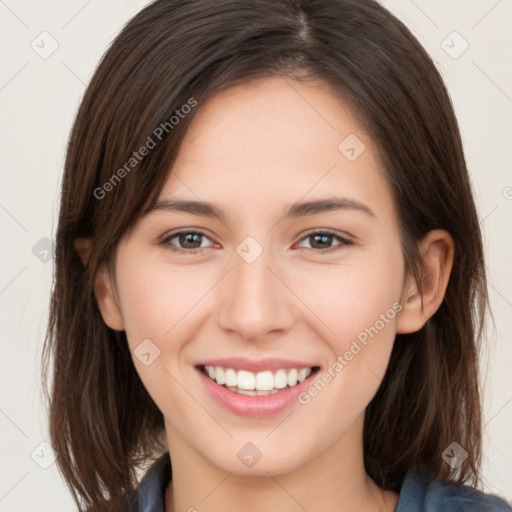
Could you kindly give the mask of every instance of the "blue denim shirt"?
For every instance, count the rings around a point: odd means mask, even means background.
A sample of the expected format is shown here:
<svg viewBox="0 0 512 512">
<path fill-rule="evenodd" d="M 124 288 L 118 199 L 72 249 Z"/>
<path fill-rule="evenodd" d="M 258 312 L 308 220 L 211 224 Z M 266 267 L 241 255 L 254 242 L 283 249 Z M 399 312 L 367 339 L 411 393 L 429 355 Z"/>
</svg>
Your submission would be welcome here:
<svg viewBox="0 0 512 512">
<path fill-rule="evenodd" d="M 431 479 L 422 473 L 411 470 L 406 476 L 403 482 L 395 512 L 512 512 L 512 508 L 504 501 L 496 496 L 483 493 L 468 486 L 453 484 L 446 485 Z M 130 496 L 127 512 L 164 512 L 165 490 L 172 476 L 169 453 L 167 451 L 153 463 L 140 483 L 136 493 Z"/>
</svg>

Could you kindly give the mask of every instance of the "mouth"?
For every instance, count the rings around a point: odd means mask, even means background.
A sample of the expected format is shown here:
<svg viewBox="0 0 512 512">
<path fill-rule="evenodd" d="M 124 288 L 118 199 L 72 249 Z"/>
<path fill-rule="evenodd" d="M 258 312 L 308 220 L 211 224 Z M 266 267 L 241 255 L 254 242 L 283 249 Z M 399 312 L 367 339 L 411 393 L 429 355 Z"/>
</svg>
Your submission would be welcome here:
<svg viewBox="0 0 512 512">
<path fill-rule="evenodd" d="M 237 370 L 219 366 L 201 365 L 197 365 L 196 368 L 209 379 L 218 385 L 234 393 L 253 397 L 266 396 L 281 393 L 291 388 L 294 388 L 306 380 L 313 378 L 320 370 L 320 366 L 314 366 L 307 368 L 281 368 L 273 370 L 266 370 L 258 372 L 253 372 L 246 370 Z"/>
</svg>

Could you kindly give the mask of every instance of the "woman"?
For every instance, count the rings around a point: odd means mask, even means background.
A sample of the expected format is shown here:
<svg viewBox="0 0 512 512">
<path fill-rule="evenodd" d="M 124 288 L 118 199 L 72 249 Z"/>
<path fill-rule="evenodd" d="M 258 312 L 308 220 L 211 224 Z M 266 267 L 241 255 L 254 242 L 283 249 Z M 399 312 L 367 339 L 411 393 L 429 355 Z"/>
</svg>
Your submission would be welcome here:
<svg viewBox="0 0 512 512">
<path fill-rule="evenodd" d="M 487 301 L 482 242 L 458 127 L 446 89 L 431 59 L 406 27 L 375 1 L 180 1 L 156 0 L 127 23 L 102 60 L 86 92 L 72 130 L 65 166 L 56 245 L 56 272 L 45 357 L 46 373 L 52 355 L 54 376 L 50 398 L 50 431 L 59 466 L 79 506 L 91 510 L 277 510 L 511 510 L 502 499 L 478 492 L 481 450 L 481 407 L 477 375 L 479 342 Z M 137 471 L 156 459 L 140 485 Z"/>
</svg>

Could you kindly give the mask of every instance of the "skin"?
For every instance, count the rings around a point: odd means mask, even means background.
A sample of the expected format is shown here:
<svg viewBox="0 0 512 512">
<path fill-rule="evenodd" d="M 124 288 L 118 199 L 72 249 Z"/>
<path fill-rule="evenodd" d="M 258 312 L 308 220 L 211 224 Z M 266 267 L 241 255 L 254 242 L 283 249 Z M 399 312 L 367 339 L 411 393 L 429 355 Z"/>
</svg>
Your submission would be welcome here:
<svg viewBox="0 0 512 512">
<path fill-rule="evenodd" d="M 283 76 L 246 83 L 221 92 L 200 105 L 160 197 L 214 202 L 226 214 L 226 221 L 181 212 L 155 211 L 142 218 L 117 246 L 114 277 L 103 266 L 96 277 L 95 292 L 104 320 L 111 329 L 126 330 L 131 352 L 147 337 L 160 349 L 160 355 L 147 367 L 134 355 L 135 366 L 147 390 L 163 413 L 174 478 L 166 490 L 165 510 L 240 511 L 394 511 L 399 496 L 378 487 L 366 473 L 363 464 L 362 433 L 365 408 L 377 391 L 388 364 L 395 334 L 417 331 L 437 309 L 443 299 L 453 260 L 453 242 L 448 232 L 433 230 L 421 241 L 420 249 L 429 270 L 423 276 L 423 295 L 405 271 L 399 236 L 399 218 L 372 142 L 342 101 L 321 83 L 299 83 Z M 329 368 L 365 328 L 373 325 L 396 302 L 403 307 L 307 406 L 297 403 L 279 415 L 255 419 L 233 415 L 211 400 L 193 365 L 205 358 L 240 356 L 255 359 L 281 356 Z M 300 218 L 282 219 L 284 208 L 296 202 L 335 196 L 349 198 L 365 204 L 375 215 L 348 209 L 318 213 Z M 352 163 L 337 148 L 349 134 L 356 134 L 367 149 Z M 264 250 L 254 262 L 248 264 L 235 250 L 247 236 L 252 236 Z M 240 462 L 236 453 L 249 441 L 263 454 L 251 469 Z M 178 236 L 162 245 L 159 241 L 181 227 L 205 233 L 190 245 Z M 335 236 L 324 241 L 308 235 L 328 228 L 354 243 L 342 246 Z M 84 254 L 91 241 L 81 239 L 74 245 Z M 200 254 L 186 248 L 202 247 Z M 171 244 L 182 252 L 170 251 Z"/>
</svg>

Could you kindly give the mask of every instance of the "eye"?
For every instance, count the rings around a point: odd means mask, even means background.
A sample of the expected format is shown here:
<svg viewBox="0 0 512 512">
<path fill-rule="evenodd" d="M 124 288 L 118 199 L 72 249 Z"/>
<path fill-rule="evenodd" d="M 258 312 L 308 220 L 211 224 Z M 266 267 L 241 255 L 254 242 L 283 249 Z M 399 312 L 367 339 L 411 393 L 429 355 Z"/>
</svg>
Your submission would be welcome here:
<svg viewBox="0 0 512 512">
<path fill-rule="evenodd" d="M 170 250 L 178 252 L 184 252 L 193 253 L 200 252 L 206 247 L 200 243 L 206 239 L 211 240 L 207 235 L 199 231 L 183 230 L 172 233 L 161 240 L 160 244 L 165 246 Z M 311 232 L 301 239 L 301 242 L 307 240 L 312 241 L 310 249 L 323 253 L 329 253 L 340 249 L 346 246 L 354 245 L 352 241 L 332 231 L 326 230 L 322 231 Z M 334 246 L 332 244 L 333 239 L 338 241 L 338 244 Z M 178 246 L 171 241 L 176 239 Z"/>
<path fill-rule="evenodd" d="M 353 241 L 343 237 L 336 233 L 331 231 L 326 230 L 322 231 L 311 232 L 301 239 L 301 241 L 308 240 L 312 241 L 310 249 L 320 249 L 315 252 L 329 253 L 344 248 L 342 247 L 353 245 Z M 332 247 L 332 240 L 335 239 L 340 243 Z"/>
<path fill-rule="evenodd" d="M 163 238 L 160 243 L 162 245 L 166 245 L 169 250 L 181 252 L 192 252 L 190 253 L 200 252 L 205 247 L 200 243 L 204 238 L 209 239 L 204 233 L 197 231 L 191 231 L 183 230 L 171 234 Z M 177 243 L 181 246 L 179 248 L 170 241 L 177 239 Z"/>
</svg>

